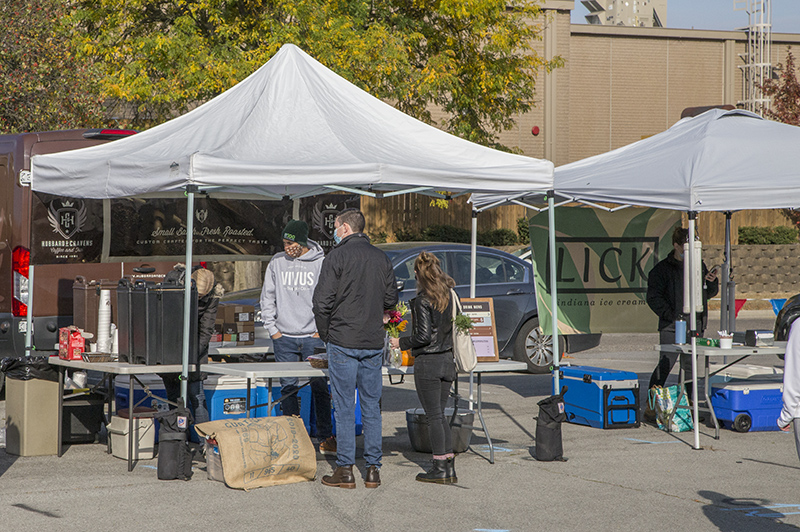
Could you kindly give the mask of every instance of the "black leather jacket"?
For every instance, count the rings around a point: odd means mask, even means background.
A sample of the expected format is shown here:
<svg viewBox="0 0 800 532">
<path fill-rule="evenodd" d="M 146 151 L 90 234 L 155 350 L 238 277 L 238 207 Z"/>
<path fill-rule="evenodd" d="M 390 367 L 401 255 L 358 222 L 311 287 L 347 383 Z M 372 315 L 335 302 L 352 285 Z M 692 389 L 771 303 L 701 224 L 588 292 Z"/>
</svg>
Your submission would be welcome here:
<svg viewBox="0 0 800 532">
<path fill-rule="evenodd" d="M 424 295 L 420 295 L 410 301 L 410 305 L 412 316 L 412 332 L 411 336 L 399 338 L 401 350 L 411 349 L 413 356 L 442 353 L 448 351 L 452 351 L 453 346 L 452 337 L 452 299 L 443 313 L 436 310 Z"/>
</svg>

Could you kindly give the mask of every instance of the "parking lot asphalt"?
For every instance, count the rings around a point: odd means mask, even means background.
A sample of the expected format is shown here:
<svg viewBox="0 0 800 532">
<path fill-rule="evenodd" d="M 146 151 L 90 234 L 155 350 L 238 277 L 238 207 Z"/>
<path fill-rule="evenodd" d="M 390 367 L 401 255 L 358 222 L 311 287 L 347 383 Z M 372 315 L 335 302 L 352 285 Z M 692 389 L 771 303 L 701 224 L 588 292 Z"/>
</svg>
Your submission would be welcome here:
<svg viewBox="0 0 800 532">
<path fill-rule="evenodd" d="M 565 462 L 538 462 L 532 457 L 536 428 L 537 402 L 550 394 L 550 376 L 509 373 L 483 376 L 484 417 L 495 447 L 495 464 L 490 464 L 486 437 L 474 432 L 470 449 L 456 458 L 458 485 L 425 485 L 413 480 L 431 458 L 411 448 L 404 411 L 419 406 L 411 378 L 402 384 L 384 387 L 383 408 L 384 457 L 381 487 L 367 490 L 359 478 L 357 490 L 328 488 L 318 478 L 334 469 L 333 461 L 318 455 L 317 481 L 243 491 L 229 489 L 222 483 L 206 479 L 205 464 L 197 460 L 191 481 L 159 481 L 156 476 L 156 460 L 140 461 L 129 474 L 124 461 L 107 454 L 105 444 L 70 445 L 63 457 L 15 457 L 0 449 L 0 530 L 146 530 L 202 528 L 213 530 L 350 531 L 530 531 L 549 530 L 634 531 L 664 529 L 680 531 L 780 531 L 800 528 L 800 495 L 797 490 L 800 467 L 792 434 L 777 432 L 738 433 L 724 428 L 718 441 L 711 426 L 701 426 L 701 450 L 692 450 L 692 433 L 665 433 L 646 423 L 637 428 L 606 430 L 571 424 L 562 424 Z M 606 335 L 598 349 L 572 355 L 564 362 L 635 371 L 643 389 L 657 360 L 656 334 Z M 748 316 L 748 328 L 770 328 L 775 316 Z M 782 366 L 777 356 L 747 362 Z M 5 403 L 0 401 L 0 415 L 5 418 Z M 461 392 L 467 390 L 466 379 L 462 377 Z"/>
</svg>

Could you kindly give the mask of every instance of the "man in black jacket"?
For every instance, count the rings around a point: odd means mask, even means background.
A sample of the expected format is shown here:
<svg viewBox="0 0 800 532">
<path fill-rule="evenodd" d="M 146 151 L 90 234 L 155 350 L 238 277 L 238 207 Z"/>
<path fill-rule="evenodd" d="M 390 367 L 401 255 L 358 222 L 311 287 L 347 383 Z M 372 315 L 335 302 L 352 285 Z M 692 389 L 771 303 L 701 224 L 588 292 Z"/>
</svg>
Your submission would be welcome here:
<svg viewBox="0 0 800 532">
<path fill-rule="evenodd" d="M 363 214 L 356 209 L 346 209 L 337 216 L 334 225 L 336 247 L 325 257 L 313 298 L 313 310 L 318 333 L 327 345 L 329 372 L 337 432 L 337 467 L 332 476 L 323 476 L 322 483 L 329 486 L 348 488 L 356 488 L 352 469 L 355 462 L 355 393 L 358 388 L 364 435 L 364 456 L 367 467 L 365 486 L 376 489 L 380 483 L 379 473 L 382 456 L 382 424 L 380 406 L 382 387 L 382 354 L 385 337 L 383 314 L 398 302 L 398 292 L 391 262 L 385 253 L 370 244 L 369 239 L 363 232 L 365 224 Z"/>
<path fill-rule="evenodd" d="M 677 226 L 672 235 L 673 251 L 651 270 L 648 276 L 647 302 L 650 307 L 659 317 L 660 344 L 675 344 L 675 320 L 682 319 L 688 321 L 683 313 L 684 281 L 683 261 L 684 243 L 688 242 L 688 230 Z M 701 334 L 705 329 L 707 318 L 707 300 L 718 293 L 718 282 L 715 269 L 709 272 L 703 263 L 704 284 L 703 297 L 703 312 L 697 314 L 697 327 Z M 651 376 L 648 389 L 656 385 L 663 386 L 678 357 L 677 353 L 661 351 L 659 362 Z M 689 376 L 691 370 L 691 359 L 687 356 L 681 355 L 681 366 Z"/>
</svg>

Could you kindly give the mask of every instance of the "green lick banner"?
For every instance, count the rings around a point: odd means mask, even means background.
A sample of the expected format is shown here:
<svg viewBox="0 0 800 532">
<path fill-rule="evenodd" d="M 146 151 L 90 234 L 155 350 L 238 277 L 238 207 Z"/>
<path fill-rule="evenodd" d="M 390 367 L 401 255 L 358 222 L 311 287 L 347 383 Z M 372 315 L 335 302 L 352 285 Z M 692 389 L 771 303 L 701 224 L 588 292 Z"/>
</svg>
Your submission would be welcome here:
<svg viewBox="0 0 800 532">
<path fill-rule="evenodd" d="M 556 238 L 556 260 L 559 322 L 558 327 L 561 334 L 635 332 L 656 332 L 658 319 L 646 304 L 647 276 L 654 265 L 671 251 L 671 232 L 680 221 L 680 213 L 666 210 L 635 208 L 623 209 L 613 213 L 593 208 L 577 207 L 558 207 L 555 212 Z M 543 211 L 530 218 L 530 234 L 534 258 L 535 279 L 540 322 L 544 331 L 551 331 L 552 323 L 548 237 L 548 213 Z"/>
</svg>

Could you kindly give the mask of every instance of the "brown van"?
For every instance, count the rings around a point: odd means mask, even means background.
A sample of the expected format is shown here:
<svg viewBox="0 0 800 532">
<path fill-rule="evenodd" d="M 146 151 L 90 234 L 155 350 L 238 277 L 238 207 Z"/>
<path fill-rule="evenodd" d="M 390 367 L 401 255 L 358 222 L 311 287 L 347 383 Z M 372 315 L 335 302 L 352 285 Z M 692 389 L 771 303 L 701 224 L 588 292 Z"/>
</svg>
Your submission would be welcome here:
<svg viewBox="0 0 800 532">
<path fill-rule="evenodd" d="M 33 194 L 30 185 L 30 162 L 33 155 L 53 153 L 92 146 L 130 135 L 136 131 L 113 129 L 87 129 L 4 135 L 0 136 L 0 264 L 0 358 L 24 356 L 31 255 L 33 251 L 34 262 L 41 262 L 37 253 L 50 254 L 55 259 L 34 267 L 33 313 L 33 345 L 37 354 L 53 354 L 56 345 L 58 329 L 73 323 L 73 282 L 80 276 L 88 281 L 104 279 L 114 283 L 121 278 L 160 280 L 173 264 L 136 262 L 98 263 L 96 255 L 102 239 L 96 235 L 102 228 L 92 224 L 88 211 L 102 207 L 102 200 L 78 200 Z M 0 373 L 0 390 L 3 386 L 3 377 Z"/>
</svg>

